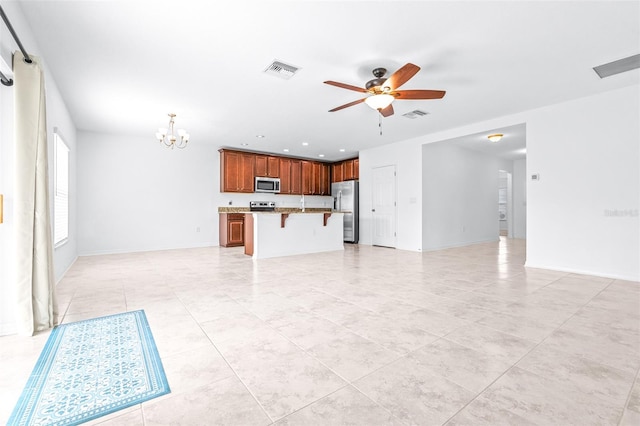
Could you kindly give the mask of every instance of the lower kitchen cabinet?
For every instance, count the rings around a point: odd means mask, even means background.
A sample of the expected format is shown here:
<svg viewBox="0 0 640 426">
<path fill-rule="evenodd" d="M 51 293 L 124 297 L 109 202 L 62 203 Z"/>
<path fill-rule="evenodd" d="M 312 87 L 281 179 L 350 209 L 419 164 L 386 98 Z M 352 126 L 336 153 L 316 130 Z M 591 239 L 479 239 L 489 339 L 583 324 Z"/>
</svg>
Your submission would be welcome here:
<svg viewBox="0 0 640 426">
<path fill-rule="evenodd" d="M 244 246 L 244 227 L 245 215 L 242 213 L 219 213 L 219 245 L 225 247 Z"/>
</svg>

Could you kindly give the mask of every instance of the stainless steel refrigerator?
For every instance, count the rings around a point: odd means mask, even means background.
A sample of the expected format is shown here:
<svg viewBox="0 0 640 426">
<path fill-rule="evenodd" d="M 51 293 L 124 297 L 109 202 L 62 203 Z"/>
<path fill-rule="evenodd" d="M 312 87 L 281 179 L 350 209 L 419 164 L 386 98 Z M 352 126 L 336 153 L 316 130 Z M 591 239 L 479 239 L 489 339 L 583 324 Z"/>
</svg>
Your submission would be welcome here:
<svg viewBox="0 0 640 426">
<path fill-rule="evenodd" d="M 358 181 L 352 180 L 348 181 L 331 183 L 331 193 L 334 200 L 334 211 L 340 212 L 344 213 L 344 241 L 354 243 L 358 243 L 359 233 L 359 204 Z"/>
</svg>

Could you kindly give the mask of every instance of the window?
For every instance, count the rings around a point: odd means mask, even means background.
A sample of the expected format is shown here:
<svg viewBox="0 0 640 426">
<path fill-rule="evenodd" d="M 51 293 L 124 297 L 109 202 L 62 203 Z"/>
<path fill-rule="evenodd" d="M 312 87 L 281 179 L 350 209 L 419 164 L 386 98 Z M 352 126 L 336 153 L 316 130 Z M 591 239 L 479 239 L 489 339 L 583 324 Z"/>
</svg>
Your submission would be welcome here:
<svg viewBox="0 0 640 426">
<path fill-rule="evenodd" d="M 54 247 L 62 246 L 68 239 L 69 218 L 68 217 L 69 193 L 68 189 L 69 185 L 69 164 L 68 160 L 69 154 L 69 150 L 60 135 L 54 133 L 55 154 L 54 165 Z"/>
</svg>

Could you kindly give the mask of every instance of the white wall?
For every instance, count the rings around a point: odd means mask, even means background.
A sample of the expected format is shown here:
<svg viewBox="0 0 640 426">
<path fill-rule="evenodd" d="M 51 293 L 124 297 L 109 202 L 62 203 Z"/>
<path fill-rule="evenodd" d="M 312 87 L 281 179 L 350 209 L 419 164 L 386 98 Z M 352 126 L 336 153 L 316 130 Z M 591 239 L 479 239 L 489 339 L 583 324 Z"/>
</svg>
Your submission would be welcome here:
<svg viewBox="0 0 640 426">
<path fill-rule="evenodd" d="M 211 189 L 219 179 L 214 166 L 216 151 L 212 145 L 194 143 L 184 150 L 171 150 L 159 145 L 152 135 L 145 137 L 123 136 L 78 132 L 78 213 L 79 251 L 80 255 L 192 247 L 212 245 L 217 228 L 216 205 Z"/>
<path fill-rule="evenodd" d="M 497 241 L 499 236 L 498 205 L 498 197 L 500 161 L 496 158 L 445 143 L 423 145 L 422 174 L 422 240 L 422 249 L 426 251 L 490 241 Z"/>
<path fill-rule="evenodd" d="M 398 228 L 398 248 L 417 250 L 422 239 L 422 204 L 420 184 L 422 145 L 526 122 L 527 151 L 526 174 L 540 173 L 541 181 L 533 184 L 529 178 L 526 185 L 527 262 L 529 266 L 636 280 L 640 280 L 640 229 L 638 216 L 605 216 L 607 210 L 638 212 L 640 185 L 639 169 L 640 113 L 638 84 L 596 95 L 447 130 L 391 145 L 360 151 L 361 177 L 361 211 L 366 214 L 371 192 L 370 168 L 375 165 L 396 162 L 398 173 L 397 187 L 406 194 L 398 204 L 398 216 L 403 222 Z M 370 215 L 361 215 L 361 242 L 366 244 L 371 242 Z M 417 205 L 407 203 L 408 193 L 419 197 Z"/>
<path fill-rule="evenodd" d="M 250 200 L 276 201 L 279 207 L 300 207 L 300 196 L 259 194 L 220 193 L 219 148 L 209 143 L 192 140 L 186 150 L 168 149 L 160 145 L 151 134 L 147 137 L 122 136 L 80 132 L 78 136 L 78 188 L 79 206 L 78 211 L 79 253 L 83 255 L 209 246 L 218 246 L 218 207 L 225 206 L 248 207 Z M 305 197 L 305 207 L 331 207 L 331 197 Z"/>
<path fill-rule="evenodd" d="M 527 203 L 526 198 L 526 159 L 513 161 L 513 172 L 512 176 L 513 192 L 513 213 L 510 218 L 513 222 L 513 235 L 508 236 L 510 237 L 524 239 L 526 238 L 526 207 Z"/>
<path fill-rule="evenodd" d="M 638 85 L 532 111 L 527 127 L 527 174 L 540 173 L 540 182 L 528 180 L 527 193 L 527 265 L 537 267 L 640 280 L 640 230 L 638 212 L 640 197 L 640 106 Z M 608 210 L 630 212 L 627 216 L 607 216 Z"/>
<path fill-rule="evenodd" d="M 69 158 L 69 187 L 70 191 L 69 204 L 69 238 L 66 244 L 54 250 L 54 273 L 56 280 L 60 280 L 66 270 L 70 267 L 77 257 L 76 205 L 77 201 L 75 189 L 76 181 L 76 129 L 53 78 L 46 67 L 46 58 L 41 57 L 36 42 L 17 2 L 4 2 L 3 8 L 29 54 L 40 57 L 44 67 L 47 113 L 47 127 L 49 159 L 49 180 L 51 217 L 53 221 L 53 183 L 54 147 L 53 128 L 58 128 L 70 149 Z M 14 216 L 15 181 L 14 114 L 14 87 L 0 86 L 0 194 L 4 194 L 4 223 L 0 225 L 0 335 L 15 333 L 14 307 L 16 298 L 14 293 L 16 261 L 14 257 L 16 242 Z M 11 64 L 11 55 L 18 48 L 3 22 L 0 26 L 0 52 L 7 63 Z"/>
<path fill-rule="evenodd" d="M 372 168 L 392 165 L 396 166 L 396 198 L 397 202 L 396 213 L 396 248 L 415 251 L 420 251 L 422 247 L 422 222 L 421 218 L 422 206 L 422 175 L 421 171 L 422 149 L 421 144 L 411 141 L 397 143 L 362 151 L 360 153 L 359 188 L 360 202 L 359 206 L 360 218 L 359 240 L 361 244 L 372 245 Z"/>
</svg>

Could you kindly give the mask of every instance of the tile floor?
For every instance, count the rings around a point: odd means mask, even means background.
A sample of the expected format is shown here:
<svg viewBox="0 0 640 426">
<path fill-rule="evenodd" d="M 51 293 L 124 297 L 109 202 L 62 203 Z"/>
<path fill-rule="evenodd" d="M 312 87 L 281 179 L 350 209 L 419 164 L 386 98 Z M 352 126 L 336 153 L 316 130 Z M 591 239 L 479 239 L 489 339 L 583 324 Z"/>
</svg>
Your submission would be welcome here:
<svg viewBox="0 0 640 426">
<path fill-rule="evenodd" d="M 79 258 L 57 288 L 63 323 L 140 308 L 146 311 L 173 393 L 91 422 L 106 425 L 213 425 L 224 424 L 251 425 L 412 425 L 497 425 L 636 425 L 640 424 L 640 283 L 524 268 L 524 241 L 503 239 L 499 242 L 420 254 L 393 249 L 347 245 L 346 251 L 253 261 L 238 248 L 206 248 L 86 257 Z M 32 338 L 9 336 L 0 338 L 0 422 L 7 419 L 46 340 L 48 332 Z"/>
</svg>

